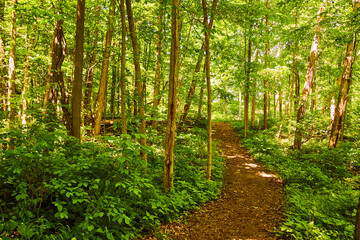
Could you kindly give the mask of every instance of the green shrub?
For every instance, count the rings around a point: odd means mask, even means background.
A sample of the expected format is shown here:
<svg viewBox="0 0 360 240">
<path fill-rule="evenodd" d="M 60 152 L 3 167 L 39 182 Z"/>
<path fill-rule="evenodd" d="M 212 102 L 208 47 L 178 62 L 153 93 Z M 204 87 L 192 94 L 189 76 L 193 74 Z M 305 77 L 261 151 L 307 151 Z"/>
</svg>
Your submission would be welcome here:
<svg viewBox="0 0 360 240">
<path fill-rule="evenodd" d="M 134 239 L 144 232 L 156 229 L 161 222 L 173 219 L 183 212 L 216 197 L 220 191 L 223 166 L 222 160 L 214 151 L 214 181 L 206 181 L 204 173 L 204 155 L 206 151 L 202 142 L 206 136 L 206 130 L 195 128 L 188 132 L 179 134 L 179 143 L 176 147 L 175 178 L 175 189 L 167 194 L 162 193 L 163 160 L 159 145 L 145 148 L 149 155 L 148 173 L 143 172 L 145 165 L 139 154 L 142 147 L 128 136 L 107 136 L 95 142 L 78 143 L 76 139 L 66 135 L 66 130 L 56 127 L 53 132 L 48 132 L 45 125 L 38 124 L 25 129 L 18 129 L 7 134 L 16 146 L 15 150 L 2 150 L 0 157 L 0 224 L 0 238 L 5 239 L 15 238 L 28 239 Z"/>
</svg>

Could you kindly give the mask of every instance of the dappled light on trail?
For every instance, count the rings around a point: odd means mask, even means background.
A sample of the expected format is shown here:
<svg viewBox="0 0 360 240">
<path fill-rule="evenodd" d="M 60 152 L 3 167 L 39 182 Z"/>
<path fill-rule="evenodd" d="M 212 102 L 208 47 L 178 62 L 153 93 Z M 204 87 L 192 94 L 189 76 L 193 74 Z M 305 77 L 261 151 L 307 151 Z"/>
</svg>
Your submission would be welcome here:
<svg viewBox="0 0 360 240">
<path fill-rule="evenodd" d="M 275 227 L 278 228 L 283 218 L 283 208 L 285 201 L 283 184 L 279 178 L 257 162 L 240 144 L 237 134 L 229 123 L 214 123 L 214 138 L 219 141 L 218 148 L 225 159 L 226 163 L 226 172 L 220 198 L 212 202 L 207 203 L 198 210 L 189 214 L 183 221 L 184 223 L 172 223 L 165 226 L 162 230 L 172 239 L 179 239 L 197 240 L 201 239 L 212 240 L 218 240 L 222 239 L 231 240 L 245 240 L 260 239 L 264 240 L 277 239 L 274 231 Z"/>
</svg>

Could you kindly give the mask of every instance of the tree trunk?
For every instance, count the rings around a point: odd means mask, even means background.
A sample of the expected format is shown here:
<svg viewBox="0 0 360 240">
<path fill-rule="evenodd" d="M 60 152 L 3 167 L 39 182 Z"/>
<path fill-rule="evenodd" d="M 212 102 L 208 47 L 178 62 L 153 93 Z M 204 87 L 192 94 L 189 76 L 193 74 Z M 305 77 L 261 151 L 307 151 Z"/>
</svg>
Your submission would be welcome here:
<svg viewBox="0 0 360 240">
<path fill-rule="evenodd" d="M 212 156 L 212 101 L 212 92 L 210 74 L 210 48 L 209 44 L 210 38 L 209 40 L 210 32 L 210 28 L 208 20 L 207 5 L 206 0 L 202 0 L 203 13 L 204 17 L 205 39 L 204 46 L 206 54 L 205 59 L 205 65 L 204 63 L 206 73 L 207 91 L 207 137 L 208 141 L 207 145 L 208 145 L 207 168 L 207 179 L 210 180 L 211 178 Z"/>
<path fill-rule="evenodd" d="M 47 85 L 47 89 L 44 100 L 44 105 L 46 109 L 45 117 L 50 121 L 54 121 L 56 117 L 56 104 L 59 97 L 56 85 L 63 85 L 63 78 L 62 65 L 65 58 L 66 52 L 66 42 L 63 31 L 62 27 L 64 20 L 60 19 L 61 20 L 56 20 L 54 30 L 52 42 L 50 55 L 51 61 L 51 65 L 49 69 L 49 76 Z M 71 123 L 67 122 L 63 122 L 69 133 L 71 130 Z M 68 112 L 66 106 L 62 106 L 64 113 L 64 119 L 68 117 Z M 65 95 L 63 95 L 61 101 L 66 101 Z"/>
<path fill-rule="evenodd" d="M 5 52 L 4 35 L 5 35 L 3 27 L 4 25 L 5 4 L 5 0 L 0 0 L 0 87 L 1 101 L 2 105 L 0 110 L 5 116 L 7 106 L 6 97 L 6 93 L 7 89 L 6 84 L 6 75 L 7 69 L 6 71 Z"/>
<path fill-rule="evenodd" d="M 111 0 L 109 11 L 108 26 L 108 30 L 106 34 L 105 46 L 104 50 L 103 57 L 101 72 L 100 85 L 97 97 L 96 106 L 95 120 L 94 129 L 94 133 L 95 135 L 99 135 L 101 130 L 101 126 L 102 116 L 104 110 L 104 106 L 106 103 L 106 95 L 107 85 L 108 71 L 110 59 L 110 51 L 112 38 L 113 28 L 113 17 L 115 14 L 114 10 L 115 6 L 115 0 Z"/>
<path fill-rule="evenodd" d="M 137 97 L 136 99 L 139 107 L 140 127 L 140 132 L 141 136 L 140 139 L 140 143 L 144 148 L 146 145 L 146 129 L 144 115 L 144 96 L 142 86 L 142 81 L 140 63 L 140 56 L 135 24 L 131 4 L 131 0 L 126 0 L 126 8 L 128 17 L 129 27 L 130 34 L 132 42 L 134 58 L 135 76 L 135 85 L 136 89 Z M 147 156 L 146 152 L 142 149 L 141 155 L 146 164 L 147 162 Z"/>
<path fill-rule="evenodd" d="M 26 112 L 27 108 L 27 101 L 26 96 L 29 86 L 29 81 L 31 62 L 31 56 L 30 58 L 33 48 L 33 39 L 31 35 L 29 37 L 28 29 L 26 29 L 26 38 L 27 52 L 25 58 L 24 78 L 21 93 L 21 103 L 20 107 L 19 118 L 21 118 L 22 124 L 26 124 L 27 120 Z M 34 29 L 37 29 L 37 25 L 35 22 L 35 26 Z"/>
<path fill-rule="evenodd" d="M 90 124 L 93 120 L 91 105 L 91 99 L 93 86 L 94 72 L 95 67 L 96 63 L 96 50 L 98 43 L 98 35 L 99 31 L 98 28 L 98 24 L 100 13 L 100 6 L 96 4 L 95 11 L 95 24 L 94 37 L 92 45 L 93 49 L 91 53 L 89 51 L 87 54 L 89 57 L 89 61 L 88 66 L 86 70 L 85 83 L 86 87 L 84 97 L 84 108 L 85 112 L 84 121 L 85 124 Z"/>
<path fill-rule="evenodd" d="M 267 129 L 268 127 L 267 114 L 268 116 L 267 109 L 267 103 L 268 87 L 268 83 L 265 77 L 264 79 L 264 98 L 263 113 L 264 129 Z M 265 67 L 268 67 L 269 65 L 269 59 L 268 61 L 270 49 L 269 48 L 269 23 L 268 14 L 266 14 L 266 33 L 267 39 L 265 49 Z M 266 7 L 269 12 L 269 0 L 266 0 Z"/>
<path fill-rule="evenodd" d="M 297 124 L 295 132 L 294 149 L 300 149 L 302 142 L 302 136 L 303 130 L 301 126 L 303 118 L 304 118 L 306 110 L 306 106 L 308 101 L 308 96 L 311 90 L 311 87 L 315 78 L 315 66 L 318 53 L 319 37 L 321 29 L 320 22 L 324 19 L 324 15 L 325 7 L 321 7 L 319 11 L 318 16 L 317 25 L 311 49 L 306 78 L 304 87 L 302 93 L 300 104 L 297 115 Z"/>
<path fill-rule="evenodd" d="M 245 138 L 247 133 L 248 128 L 249 114 L 249 87 L 250 83 L 251 63 L 251 54 L 252 50 L 251 49 L 252 45 L 251 38 L 251 34 L 249 34 L 248 53 L 248 59 L 246 69 L 246 74 L 245 89 L 245 93 L 244 112 L 244 116 Z"/>
<path fill-rule="evenodd" d="M 202 86 L 201 85 L 200 92 L 198 109 L 198 114 L 197 112 L 198 116 L 197 117 L 198 119 L 201 118 L 202 112 L 203 99 L 204 91 L 204 87 Z"/>
<path fill-rule="evenodd" d="M 241 87 L 239 87 L 239 111 L 238 120 L 241 120 L 241 109 L 242 103 L 241 105 L 242 101 Z"/>
<path fill-rule="evenodd" d="M 352 41 L 348 43 L 344 60 L 343 65 L 343 69 L 342 74 L 340 78 L 341 83 L 340 84 L 340 89 L 336 107 L 335 112 L 334 120 L 331 125 L 330 139 L 328 144 L 329 148 L 333 148 L 337 147 L 340 137 L 342 133 L 342 126 L 347 105 L 351 83 L 352 75 L 353 65 L 355 61 L 354 52 L 356 48 L 356 34 L 355 32 Z M 360 7 L 360 0 L 353 0 L 353 13 Z"/>
<path fill-rule="evenodd" d="M 356 240 L 360 240 L 360 199 L 359 197 L 359 202 L 357 206 L 357 211 L 355 221 L 355 223 L 354 238 L 352 239 Z"/>
<path fill-rule="evenodd" d="M 251 129 L 254 129 L 255 124 L 255 120 L 256 104 L 256 91 L 257 93 L 256 89 L 257 85 L 256 83 L 257 79 L 254 78 L 253 81 L 252 97 L 251 117 L 251 121 L 250 125 Z M 257 61 L 258 57 L 259 49 L 256 49 L 255 54 L 255 62 Z"/>
<path fill-rule="evenodd" d="M 121 81 L 121 121 L 122 131 L 121 129 L 122 134 L 127 134 L 127 125 L 126 104 L 126 78 L 125 74 L 126 56 L 126 37 L 127 27 L 126 29 L 125 5 L 124 0 L 121 0 L 120 4 L 121 20 L 122 33 L 121 37 L 121 77 L 120 75 Z"/>
<path fill-rule="evenodd" d="M 163 2 L 162 0 L 158 3 L 160 4 L 159 8 L 158 25 L 159 30 L 156 36 L 157 38 L 156 47 L 155 72 L 154 81 L 153 102 L 153 111 L 156 112 L 159 104 L 160 103 L 159 99 L 160 87 L 161 65 L 162 59 L 161 52 L 162 54 L 162 45 L 163 25 Z M 152 125 L 155 129 L 157 121 L 153 119 L 152 121 Z M 151 115 L 153 116 L 151 117 L 154 118 L 156 114 L 155 113 Z"/>
<path fill-rule="evenodd" d="M 16 9 L 17 0 L 11 0 L 11 2 L 13 9 L 11 15 L 11 27 L 10 48 L 9 64 L 8 71 L 8 98 L 10 109 L 10 122 L 15 119 L 16 113 L 16 104 L 15 100 L 16 90 L 15 76 L 16 60 L 16 34 L 17 36 L 16 27 L 16 12 L 15 7 Z"/>
<path fill-rule="evenodd" d="M 85 7 L 85 0 L 78 0 L 77 3 L 76 28 L 76 37 L 74 65 L 75 65 L 74 74 L 73 86 L 72 93 L 72 131 L 71 135 L 77 138 L 81 141 L 81 133 L 80 129 L 81 121 L 81 111 L 82 89 L 82 72 L 83 68 L 84 36 Z"/>
<path fill-rule="evenodd" d="M 116 66 L 113 66 L 112 71 L 112 79 L 111 86 L 110 103 L 110 109 L 111 117 L 113 120 L 115 113 L 115 97 L 117 86 L 117 71 Z"/>
<path fill-rule="evenodd" d="M 173 186 L 173 170 L 174 150 L 176 130 L 176 105 L 177 105 L 176 101 L 177 85 L 179 74 L 179 13 L 179 8 L 180 0 L 173 0 L 172 3 L 173 5 L 172 12 L 171 43 L 170 64 L 169 87 L 168 104 L 167 113 L 167 119 L 166 134 L 165 149 L 164 172 L 164 192 L 169 191 Z"/>
<path fill-rule="evenodd" d="M 294 102 L 294 107 L 296 110 L 297 105 L 296 103 L 299 91 L 299 78 L 297 82 L 296 79 L 297 72 L 296 61 L 296 57 L 297 41 L 298 40 L 294 39 L 293 52 L 293 59 L 292 72 L 292 76 L 290 88 L 290 93 L 289 100 L 290 98 L 289 117 L 289 128 L 288 126 L 289 131 L 288 132 L 290 136 L 291 132 L 292 122 L 293 110 L 293 100 Z M 297 27 L 297 24 L 298 12 L 296 12 L 295 19 L 295 27 Z M 296 88 L 296 92 L 294 95 L 294 84 L 296 83 L 295 90 Z M 296 11 L 298 11 L 297 8 Z"/>
</svg>

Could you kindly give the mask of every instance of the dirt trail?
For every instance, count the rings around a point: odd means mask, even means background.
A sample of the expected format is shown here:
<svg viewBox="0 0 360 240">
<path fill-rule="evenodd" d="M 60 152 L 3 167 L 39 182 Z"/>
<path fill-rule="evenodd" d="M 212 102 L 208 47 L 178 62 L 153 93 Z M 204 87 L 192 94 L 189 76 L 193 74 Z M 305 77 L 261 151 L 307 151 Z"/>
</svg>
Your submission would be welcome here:
<svg viewBox="0 0 360 240">
<path fill-rule="evenodd" d="M 219 148 L 223 157 L 226 159 L 226 172 L 221 197 L 215 201 L 206 204 L 199 210 L 193 212 L 183 220 L 187 224 L 179 223 L 175 223 L 165 226 L 164 232 L 170 233 L 171 239 L 204 240 L 216 239 L 221 240 L 235 240 L 268 239 L 276 239 L 273 229 L 278 226 L 282 218 L 282 207 L 284 206 L 285 198 L 283 193 L 283 185 L 277 177 L 262 166 L 255 162 L 253 157 L 249 155 L 246 151 L 240 144 L 238 135 L 229 123 L 214 123 L 214 138 L 220 141 Z"/>
</svg>

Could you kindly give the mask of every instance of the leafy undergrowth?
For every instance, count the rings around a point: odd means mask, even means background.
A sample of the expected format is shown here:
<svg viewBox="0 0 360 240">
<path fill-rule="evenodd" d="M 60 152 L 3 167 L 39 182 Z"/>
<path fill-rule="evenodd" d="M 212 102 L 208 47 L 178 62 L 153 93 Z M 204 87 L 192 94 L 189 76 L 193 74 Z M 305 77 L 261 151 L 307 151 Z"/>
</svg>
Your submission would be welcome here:
<svg viewBox="0 0 360 240">
<path fill-rule="evenodd" d="M 360 151 L 356 147 L 354 143 L 344 143 L 340 148 L 328 150 L 326 140 L 309 142 L 303 146 L 302 152 L 291 150 L 292 139 L 280 139 L 276 137 L 276 129 L 269 130 L 253 131 L 248 131 L 248 138 L 243 139 L 242 143 L 252 154 L 257 160 L 263 163 L 270 169 L 278 173 L 286 185 L 287 206 L 286 211 L 287 218 L 281 227 L 282 237 L 286 237 L 290 239 L 352 239 L 353 235 L 356 210 L 359 195 L 358 191 L 354 190 L 358 188 L 359 177 L 358 172 L 360 168 Z M 233 122 L 234 128 L 243 135 L 242 131 L 243 127 L 242 123 L 237 122 Z"/>
<path fill-rule="evenodd" d="M 158 143 L 145 149 L 148 154 L 148 162 L 147 173 L 144 173 L 145 164 L 139 155 L 141 146 L 127 135 L 103 137 L 96 142 L 88 141 L 80 144 L 66 134 L 63 128 L 55 128 L 54 132 L 48 133 L 44 124 L 37 124 L 25 129 L 13 129 L 8 135 L 16 146 L 15 150 L 4 150 L 0 154 L 0 239 L 132 239 L 138 237 L 144 232 L 154 230 L 163 222 L 176 218 L 180 214 L 216 197 L 220 192 L 221 181 L 224 168 L 222 159 L 214 152 L 213 167 L 213 181 L 205 181 L 206 151 L 206 130 L 195 127 L 185 133 L 179 133 L 175 151 L 174 190 L 164 194 L 162 190 L 163 176 L 163 136 L 153 133 L 148 135 L 148 142 Z"/>
</svg>

